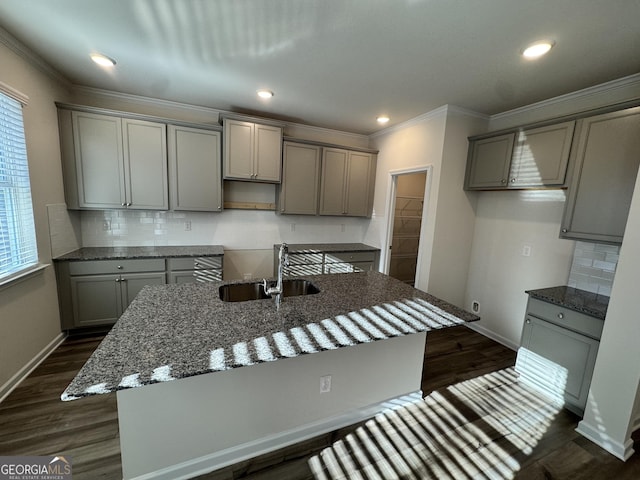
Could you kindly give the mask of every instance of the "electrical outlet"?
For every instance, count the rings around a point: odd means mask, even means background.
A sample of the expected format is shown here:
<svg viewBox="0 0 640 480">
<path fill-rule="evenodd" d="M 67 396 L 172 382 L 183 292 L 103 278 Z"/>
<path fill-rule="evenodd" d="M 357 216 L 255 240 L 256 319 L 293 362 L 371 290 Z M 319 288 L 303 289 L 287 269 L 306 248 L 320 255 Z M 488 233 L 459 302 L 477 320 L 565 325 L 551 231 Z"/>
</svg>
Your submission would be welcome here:
<svg viewBox="0 0 640 480">
<path fill-rule="evenodd" d="M 110 220 L 104 220 L 103 223 L 103 231 L 110 231 L 111 229 L 111 224 Z"/>
<path fill-rule="evenodd" d="M 331 383 L 332 379 L 331 375 L 327 375 L 320 377 L 320 393 L 327 393 L 331 391 Z"/>
<path fill-rule="evenodd" d="M 345 224 L 341 224 L 341 232 L 343 232 L 344 233 L 346 229 L 346 225 Z"/>
<path fill-rule="evenodd" d="M 472 303 L 471 307 L 473 312 L 477 314 L 481 313 L 480 312 L 480 304 L 478 301 L 474 300 Z"/>
<path fill-rule="evenodd" d="M 522 256 L 528 257 L 531 256 L 532 250 L 532 246 L 527 244 L 523 244 L 522 247 L 522 253 L 521 251 Z"/>
<path fill-rule="evenodd" d="M 295 223 L 291 223 L 290 226 L 290 230 L 291 232 L 295 232 L 296 228 L 296 224 Z"/>
<path fill-rule="evenodd" d="M 253 277 L 253 273 L 243 273 L 243 280 L 251 280 Z"/>
<path fill-rule="evenodd" d="M 186 220 L 184 226 L 185 224 L 185 231 L 191 231 L 192 229 L 192 224 L 190 220 Z"/>
</svg>

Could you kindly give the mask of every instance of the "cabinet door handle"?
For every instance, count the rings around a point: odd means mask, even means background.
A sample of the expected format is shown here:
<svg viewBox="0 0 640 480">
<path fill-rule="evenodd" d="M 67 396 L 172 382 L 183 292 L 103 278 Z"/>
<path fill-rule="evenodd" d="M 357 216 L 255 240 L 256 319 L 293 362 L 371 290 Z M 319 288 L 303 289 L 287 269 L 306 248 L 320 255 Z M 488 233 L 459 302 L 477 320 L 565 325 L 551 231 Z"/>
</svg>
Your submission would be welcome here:
<svg viewBox="0 0 640 480">
<path fill-rule="evenodd" d="M 564 314 L 561 312 L 559 313 L 557 314 L 559 315 L 557 315 L 559 319 L 563 319 L 564 318 Z"/>
</svg>

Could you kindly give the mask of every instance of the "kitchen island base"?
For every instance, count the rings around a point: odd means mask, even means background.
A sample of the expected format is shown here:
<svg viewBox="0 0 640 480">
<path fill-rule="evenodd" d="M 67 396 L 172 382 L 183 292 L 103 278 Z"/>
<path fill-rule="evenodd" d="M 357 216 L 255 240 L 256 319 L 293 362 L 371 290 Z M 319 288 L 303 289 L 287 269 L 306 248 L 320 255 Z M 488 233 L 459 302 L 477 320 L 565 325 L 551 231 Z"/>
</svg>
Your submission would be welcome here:
<svg viewBox="0 0 640 480">
<path fill-rule="evenodd" d="M 391 406 L 419 400 L 426 332 L 341 348 L 253 365 L 249 368 L 235 368 L 117 392 L 123 479 L 167 479 L 190 478 L 365 420 Z M 321 377 L 331 376 L 329 392 L 321 393 Z"/>
</svg>

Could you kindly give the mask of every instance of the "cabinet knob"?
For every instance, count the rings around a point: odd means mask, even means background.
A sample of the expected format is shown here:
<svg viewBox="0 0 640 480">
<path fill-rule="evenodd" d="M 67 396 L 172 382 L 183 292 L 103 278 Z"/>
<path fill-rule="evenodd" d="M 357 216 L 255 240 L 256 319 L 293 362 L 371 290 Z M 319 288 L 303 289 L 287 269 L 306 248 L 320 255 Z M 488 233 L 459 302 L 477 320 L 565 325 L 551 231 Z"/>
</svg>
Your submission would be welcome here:
<svg viewBox="0 0 640 480">
<path fill-rule="evenodd" d="M 122 207 L 126 207 L 126 203 L 121 203 L 121 205 Z"/>
<path fill-rule="evenodd" d="M 503 184 L 507 183 L 506 182 L 506 179 L 502 179 L 501 182 Z"/>
<path fill-rule="evenodd" d="M 118 265 L 117 268 L 117 269 L 122 270 L 123 269 L 122 265 Z"/>
<path fill-rule="evenodd" d="M 559 315 L 557 315 L 559 319 L 563 319 L 564 318 L 564 314 L 561 312 L 559 313 L 557 314 Z"/>
<path fill-rule="evenodd" d="M 511 183 L 514 183 L 518 180 L 516 178 L 511 178 Z"/>
<path fill-rule="evenodd" d="M 565 228 L 564 228 L 560 231 L 563 233 L 567 233 L 569 231 Z"/>
<path fill-rule="evenodd" d="M 115 281 L 117 283 L 118 283 L 122 280 L 120 278 L 116 278 Z"/>
<path fill-rule="evenodd" d="M 195 262 L 194 265 L 196 267 L 200 267 L 200 263 L 199 262 Z"/>
<path fill-rule="evenodd" d="M 526 319 L 526 324 L 530 324 L 531 322 L 531 320 L 530 319 Z"/>
<path fill-rule="evenodd" d="M 127 207 L 131 206 L 132 204 L 133 203 L 129 202 L 127 203 Z"/>
</svg>

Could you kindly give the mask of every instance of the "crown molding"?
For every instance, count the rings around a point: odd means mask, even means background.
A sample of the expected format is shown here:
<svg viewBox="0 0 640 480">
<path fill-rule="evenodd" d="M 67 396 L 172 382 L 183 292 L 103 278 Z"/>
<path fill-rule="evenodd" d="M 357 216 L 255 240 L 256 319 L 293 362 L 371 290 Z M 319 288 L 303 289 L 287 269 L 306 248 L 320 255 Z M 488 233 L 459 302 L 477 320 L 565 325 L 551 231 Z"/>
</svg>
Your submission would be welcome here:
<svg viewBox="0 0 640 480">
<path fill-rule="evenodd" d="M 190 104 L 144 96 L 125 93 L 98 88 L 81 85 L 73 85 L 73 94 L 85 94 L 100 98 L 113 99 L 129 102 L 141 105 L 145 105 L 168 108 L 207 114 L 215 116 L 217 118 L 227 112 L 218 109 Z"/>
<path fill-rule="evenodd" d="M 374 138 L 405 129 L 407 128 L 423 122 L 444 117 L 451 113 L 474 117 L 488 121 L 491 118 L 487 115 L 483 114 L 467 109 L 447 104 L 430 111 L 406 121 L 378 131 L 369 135 L 369 138 Z"/>
<path fill-rule="evenodd" d="M 590 97 L 595 97 L 621 89 L 637 88 L 640 96 L 640 73 L 637 73 L 607 82 L 573 92 L 548 99 L 521 107 L 496 114 L 489 117 L 489 122 L 502 121 L 509 118 L 541 110 L 553 106 L 578 100 L 583 100 Z"/>
<path fill-rule="evenodd" d="M 31 65 L 49 77 L 66 87 L 67 89 L 71 87 L 71 83 L 68 79 L 55 69 L 41 57 L 13 36 L 7 31 L 0 26 L 0 43 L 29 63 Z"/>
<path fill-rule="evenodd" d="M 368 135 L 360 134 L 293 122 L 281 121 L 266 118 L 245 115 L 234 112 L 224 110 L 167 100 L 113 91 L 80 85 L 73 85 L 73 92 L 106 99 L 115 99 L 130 102 L 135 104 L 169 108 L 200 113 L 214 116 L 218 119 L 227 118 L 238 118 L 256 121 L 266 122 L 285 127 L 290 127 L 320 134 L 338 135 L 345 138 L 352 138 L 359 141 L 368 141 Z"/>
</svg>

